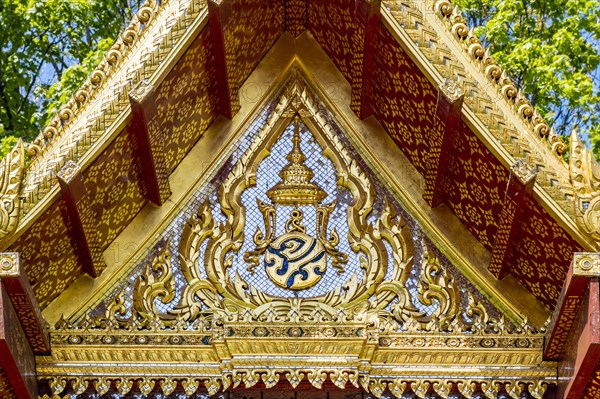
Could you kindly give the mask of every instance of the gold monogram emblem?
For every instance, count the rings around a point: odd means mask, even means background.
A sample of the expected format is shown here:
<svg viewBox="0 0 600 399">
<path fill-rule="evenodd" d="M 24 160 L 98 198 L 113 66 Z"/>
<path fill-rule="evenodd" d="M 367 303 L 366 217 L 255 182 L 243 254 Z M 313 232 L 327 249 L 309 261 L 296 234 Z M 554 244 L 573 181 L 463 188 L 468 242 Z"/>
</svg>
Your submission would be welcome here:
<svg viewBox="0 0 600 399">
<path fill-rule="evenodd" d="M 329 216 L 334 207 L 335 202 L 321 207 L 320 203 L 328 194 L 312 180 L 314 172 L 303 163 L 307 159 L 300 148 L 300 118 L 295 115 L 294 122 L 293 148 L 286 158 L 289 162 L 280 172 L 281 181 L 265 193 L 273 203 L 269 205 L 259 201 L 258 205 L 265 221 L 266 235 L 259 231 L 254 235 L 255 250 L 246 253 L 246 260 L 251 264 L 248 268 L 252 273 L 258 264 L 258 257 L 264 253 L 264 264 L 267 276 L 279 287 L 295 290 L 302 290 L 312 287 L 320 281 L 327 268 L 328 254 L 334 258 L 333 263 L 340 273 L 344 270 L 340 264 L 347 262 L 347 256 L 336 249 L 339 239 L 334 229 L 329 239 L 326 238 Z M 286 233 L 274 239 L 274 231 L 276 227 L 276 206 L 295 206 L 286 225 Z M 307 235 L 305 226 L 301 223 L 304 215 L 299 206 L 315 206 L 317 215 L 316 238 Z"/>
</svg>

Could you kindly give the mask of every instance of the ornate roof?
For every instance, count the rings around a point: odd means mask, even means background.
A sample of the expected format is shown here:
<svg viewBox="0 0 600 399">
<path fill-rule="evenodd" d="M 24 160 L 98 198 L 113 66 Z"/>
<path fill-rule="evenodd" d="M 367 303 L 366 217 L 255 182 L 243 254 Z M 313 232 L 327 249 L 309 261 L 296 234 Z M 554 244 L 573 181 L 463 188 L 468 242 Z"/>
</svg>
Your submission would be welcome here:
<svg viewBox="0 0 600 399">
<path fill-rule="evenodd" d="M 225 226 L 235 226 L 226 235 L 237 252 L 245 236 L 254 240 L 253 248 L 243 250 L 252 265 L 268 255 L 274 265 L 300 242 L 314 243 L 311 253 L 337 260 L 328 267 L 321 265 L 308 281 L 273 271 L 271 276 L 280 290 L 316 290 L 323 278 L 344 270 L 348 255 L 358 251 L 356 242 L 342 251 L 336 242 L 355 231 L 357 243 L 366 235 L 395 236 L 404 218 L 380 205 L 389 218 L 365 221 L 367 210 L 357 211 L 348 232 L 326 234 L 336 203 L 328 202 L 326 188 L 316 181 L 300 132 L 321 126 L 315 137 L 330 158 L 344 148 L 360 148 L 365 167 L 371 167 L 389 194 L 420 229 L 436 259 L 441 258 L 485 301 L 492 301 L 495 316 L 483 316 L 485 326 L 471 326 L 473 319 L 463 319 L 468 334 L 487 336 L 505 350 L 524 351 L 524 374 L 501 377 L 533 382 L 538 397 L 554 363 L 532 378 L 533 369 L 541 362 L 542 326 L 556 305 L 574 252 L 599 250 L 598 166 L 573 132 L 568 163 L 562 158 L 566 147 L 523 96 L 471 32 L 458 11 L 447 1 L 279 1 L 148 1 L 83 86 L 26 150 L 21 142 L 0 166 L 0 238 L 3 250 L 19 253 L 34 293 L 49 322 L 67 318 L 51 333 L 60 356 L 78 356 L 62 346 L 68 339 L 129 339 L 135 323 L 157 322 L 143 327 L 152 336 L 165 329 L 188 337 L 201 330 L 179 326 L 180 313 L 155 309 L 156 297 L 112 306 L 139 316 L 123 323 L 111 316 L 101 320 L 89 315 L 117 287 L 136 280 L 138 290 L 171 295 L 166 261 L 151 262 L 169 224 L 177 218 L 191 220 L 181 240 L 202 240 Z M 268 126 L 264 147 L 238 166 L 235 183 L 218 178 L 218 172 L 237 162 L 231 151 L 243 152 L 242 132 L 251 130 L 252 119 L 274 113 L 298 119 L 287 165 L 267 188 L 271 189 L 257 205 L 264 230 L 244 232 L 237 212 L 241 199 L 235 196 L 220 205 L 226 220 L 213 221 L 220 213 L 206 206 L 188 210 L 193 191 L 230 189 L 233 196 L 255 183 L 257 165 L 288 125 Z M 217 267 L 204 288 L 204 304 L 212 298 L 209 292 L 230 293 L 223 317 L 228 318 L 244 303 L 254 309 L 265 305 L 252 301 L 274 299 L 255 290 L 249 297 L 244 281 L 234 279 Z M 328 379 L 365 385 L 374 395 L 379 390 L 403 390 L 406 383 L 399 374 L 391 380 L 340 368 L 310 374 L 319 384 Z M 454 335 L 458 328 L 430 316 L 398 313 L 393 319 L 402 333 L 422 331 Z M 294 378 L 301 368 L 272 372 L 219 372 L 208 380 L 208 392 L 236 380 Z M 286 115 L 273 100 L 295 70 L 305 86 L 294 85 L 295 107 L 313 95 L 313 110 L 295 108 Z M 334 163 L 340 184 L 361 187 L 361 198 L 376 195 L 364 187 L 357 164 L 338 156 Z M 421 276 L 421 285 L 439 288 L 437 303 L 452 297 L 452 277 L 440 275 L 436 265 L 433 274 Z M 326 106 L 348 134 L 348 143 L 329 138 Z M 284 231 L 268 230 L 279 207 L 295 206 Z M 315 206 L 319 223 L 313 235 L 306 230 L 304 205 Z M 49 358 L 47 373 L 57 394 L 63 391 L 53 365 L 59 358 Z M 262 320 L 259 313 L 234 321 L 245 332 Z M 389 345 L 415 346 L 393 331 Z M 360 344 L 368 345 L 371 331 L 362 320 Z M 466 299 L 447 306 L 467 312 Z M 460 380 L 465 395 L 473 394 L 467 379 Z M 353 287 L 367 297 L 374 287 Z M 474 387 L 496 386 L 493 377 Z M 220 265 L 226 268 L 234 261 L 223 257 Z M 123 383 L 123 392 L 131 388 L 131 381 Z M 193 286 L 190 270 L 184 280 Z M 77 379 L 78 390 L 88 386 Z"/>
</svg>

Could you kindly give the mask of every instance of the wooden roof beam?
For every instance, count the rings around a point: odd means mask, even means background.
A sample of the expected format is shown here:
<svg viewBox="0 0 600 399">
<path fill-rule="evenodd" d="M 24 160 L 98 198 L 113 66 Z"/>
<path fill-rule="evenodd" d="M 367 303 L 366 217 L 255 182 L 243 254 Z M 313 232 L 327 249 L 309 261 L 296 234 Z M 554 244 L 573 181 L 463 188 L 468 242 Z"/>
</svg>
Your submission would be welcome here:
<svg viewBox="0 0 600 399">
<path fill-rule="evenodd" d="M 17 296 L 11 301 L 8 287 L 16 293 L 16 288 L 9 280 L 22 275 L 18 256 L 13 253 L 1 253 L 0 258 L 0 278 L 1 282 L 0 287 L 0 367 L 3 371 L 16 397 L 26 399 L 38 398 L 34 353 L 32 351 L 25 331 L 27 327 L 23 327 L 17 314 L 17 309 L 13 303 L 19 300 Z M 0 390 L 1 397 L 8 396 L 8 392 Z M 23 312 L 25 304 L 21 304 L 19 308 Z"/>
<path fill-rule="evenodd" d="M 571 264 L 564 287 L 554 312 L 545 346 L 544 355 L 545 359 L 560 359 L 558 369 L 559 379 L 559 393 L 557 397 L 568 399 L 579 399 L 585 397 L 596 397 L 600 390 L 600 253 L 576 253 Z"/>
<path fill-rule="evenodd" d="M 77 253 L 83 266 L 83 270 L 91 276 L 95 277 L 99 276 L 106 266 L 103 257 L 102 251 L 96 230 L 96 222 L 86 191 L 81 170 L 78 164 L 70 160 L 58 173 L 57 176 L 67 211 L 62 215 L 66 222 L 71 224 L 75 241 L 77 246 Z"/>
<path fill-rule="evenodd" d="M 237 83 L 233 81 L 232 72 L 229 68 L 233 66 L 228 64 L 227 59 L 228 57 L 225 37 L 227 25 L 231 22 L 231 16 L 232 0 L 208 0 L 209 22 L 209 27 L 212 44 L 217 85 L 217 94 L 220 113 L 230 120 L 240 110 L 239 90 L 236 86 Z M 231 59 L 235 59 L 235 54 L 229 54 Z"/>
<path fill-rule="evenodd" d="M 531 197 L 537 173 L 526 164 L 525 160 L 520 160 L 511 166 L 510 173 L 504 200 L 491 257 L 488 269 L 496 278 L 501 279 L 505 277 L 510 271 L 510 262 L 513 250 L 518 242 L 521 229 L 521 220 L 527 199 Z"/>
<path fill-rule="evenodd" d="M 452 155 L 453 138 L 461 122 L 461 112 L 464 98 L 464 94 L 456 82 L 452 80 L 447 80 L 439 86 L 434 121 L 434 128 L 431 135 L 431 146 L 428 161 L 428 168 L 425 177 L 425 188 L 423 197 L 431 208 L 437 207 L 444 200 L 442 184 L 448 164 L 449 160 Z"/>
<path fill-rule="evenodd" d="M 169 182 L 169 174 L 164 155 L 164 146 L 162 137 L 156 128 L 151 134 L 148 124 L 156 111 L 156 106 L 151 95 L 154 87 L 145 80 L 141 80 L 133 89 L 129 94 L 129 98 L 131 107 L 132 123 L 132 128 L 136 138 L 137 144 L 137 155 L 140 161 L 142 168 L 141 174 L 143 181 L 144 193 L 147 199 L 159 206 L 164 204 L 171 194 Z"/>
<path fill-rule="evenodd" d="M 44 319 L 23 267 L 18 253 L 10 252 L 12 253 L 0 253 L 0 280 L 10 299 L 21 324 L 32 351 L 37 354 L 50 354 L 50 344 L 49 333 Z"/>
<path fill-rule="evenodd" d="M 355 5 L 355 17 L 357 25 L 357 32 L 353 37 L 353 43 L 355 50 L 352 69 L 352 82 L 351 109 L 362 119 L 369 117 L 373 112 L 372 108 L 376 71 L 377 44 L 378 40 L 380 26 L 381 8 L 381 0 L 356 0 Z"/>
</svg>

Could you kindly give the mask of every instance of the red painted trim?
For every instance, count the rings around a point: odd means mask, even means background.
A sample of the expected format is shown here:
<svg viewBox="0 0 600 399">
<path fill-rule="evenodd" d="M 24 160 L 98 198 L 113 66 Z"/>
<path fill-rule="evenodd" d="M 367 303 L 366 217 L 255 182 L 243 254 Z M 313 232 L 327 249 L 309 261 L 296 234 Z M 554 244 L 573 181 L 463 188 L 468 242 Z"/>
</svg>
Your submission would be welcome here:
<svg viewBox="0 0 600 399">
<path fill-rule="evenodd" d="M 46 327 L 46 323 L 42 316 L 41 312 L 26 275 L 25 276 L 24 268 L 20 267 L 20 276 L 3 277 L 2 282 L 11 301 L 22 326 L 28 341 L 33 351 L 37 354 L 50 354 L 50 344 L 49 333 Z"/>
<path fill-rule="evenodd" d="M 566 399 L 579 399 L 584 397 L 585 390 L 596 375 L 598 371 L 598 362 L 600 358 L 600 337 L 599 328 L 600 306 L 600 283 L 596 277 L 590 282 L 587 294 L 587 308 L 584 313 L 587 317 L 586 322 L 577 342 L 577 355 L 573 366 L 573 375 L 566 387 L 564 397 Z"/>
<path fill-rule="evenodd" d="M 430 148 L 428 162 L 428 168 L 425 174 L 425 188 L 423 197 L 430 207 L 435 208 L 444 201 L 444 196 L 442 184 L 453 150 L 453 139 L 460 125 L 461 121 L 460 117 L 463 101 L 463 97 L 453 102 L 439 89 L 437 101 L 434 124 L 434 128 L 431 134 Z"/>
<path fill-rule="evenodd" d="M 17 317 L 6 293 L 4 286 L 0 284 L 0 364 L 4 370 L 11 385 L 13 390 L 18 398 L 29 399 L 37 397 L 34 370 L 27 370 L 26 364 L 29 363 L 33 369 L 34 362 L 33 355 L 29 347 L 23 331 L 18 323 L 16 323 Z M 14 352 L 16 347 L 21 347 L 16 357 Z M 29 375 L 29 386 L 23 374 Z"/>
<path fill-rule="evenodd" d="M 239 109 L 239 100 L 232 98 L 233 89 L 230 79 L 230 72 L 227 67 L 225 43 L 225 28 L 229 21 L 231 14 L 231 0 L 222 0 L 219 5 L 213 0 L 208 0 L 209 20 L 209 26 L 214 58 L 216 78 L 218 83 L 217 88 L 217 92 L 219 108 L 219 112 L 230 120 L 236 114 Z"/>
<path fill-rule="evenodd" d="M 380 25 L 380 14 L 381 4 L 380 0 L 366 1 L 368 0 L 356 0 L 355 5 L 355 19 L 357 26 L 357 31 L 354 38 L 355 48 L 363 50 L 354 54 L 352 88 L 352 100 L 351 108 L 362 120 L 374 114 L 372 108 L 374 87 L 375 85 L 377 49 Z"/>
<path fill-rule="evenodd" d="M 84 271 L 93 277 L 99 276 L 106 266 L 103 259 L 102 251 L 97 234 L 95 218 L 89 204 L 81 170 L 69 182 L 65 181 L 58 174 L 58 179 L 62 192 L 62 196 L 66 204 L 67 214 L 62 217 L 69 220 L 72 227 L 73 236 L 77 246 L 77 252 L 83 267 Z"/>
<path fill-rule="evenodd" d="M 566 343 L 580 306 L 584 298 L 590 278 L 586 276 L 578 276 L 573 274 L 573 264 L 571 264 L 563 288 L 553 315 L 551 324 L 549 329 L 550 334 L 547 338 L 544 350 L 544 359 L 559 359 L 562 355 Z"/>
</svg>

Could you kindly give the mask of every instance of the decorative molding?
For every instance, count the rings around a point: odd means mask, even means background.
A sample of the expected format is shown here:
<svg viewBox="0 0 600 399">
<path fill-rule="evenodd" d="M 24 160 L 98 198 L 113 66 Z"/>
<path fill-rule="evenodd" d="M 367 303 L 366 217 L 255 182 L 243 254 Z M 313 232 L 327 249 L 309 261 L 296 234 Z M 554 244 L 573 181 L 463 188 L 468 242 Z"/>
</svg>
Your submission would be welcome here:
<svg viewBox="0 0 600 399">
<path fill-rule="evenodd" d="M 16 228 L 21 215 L 21 201 L 19 197 L 25 166 L 25 158 L 23 141 L 19 139 L 16 145 L 0 162 L 0 240 L 12 234 Z"/>
<path fill-rule="evenodd" d="M 5 277 L 16 276 L 20 275 L 20 263 L 19 254 L 13 252 L 9 253 L 5 252 L 6 253 L 0 253 L 0 278 Z"/>
</svg>

